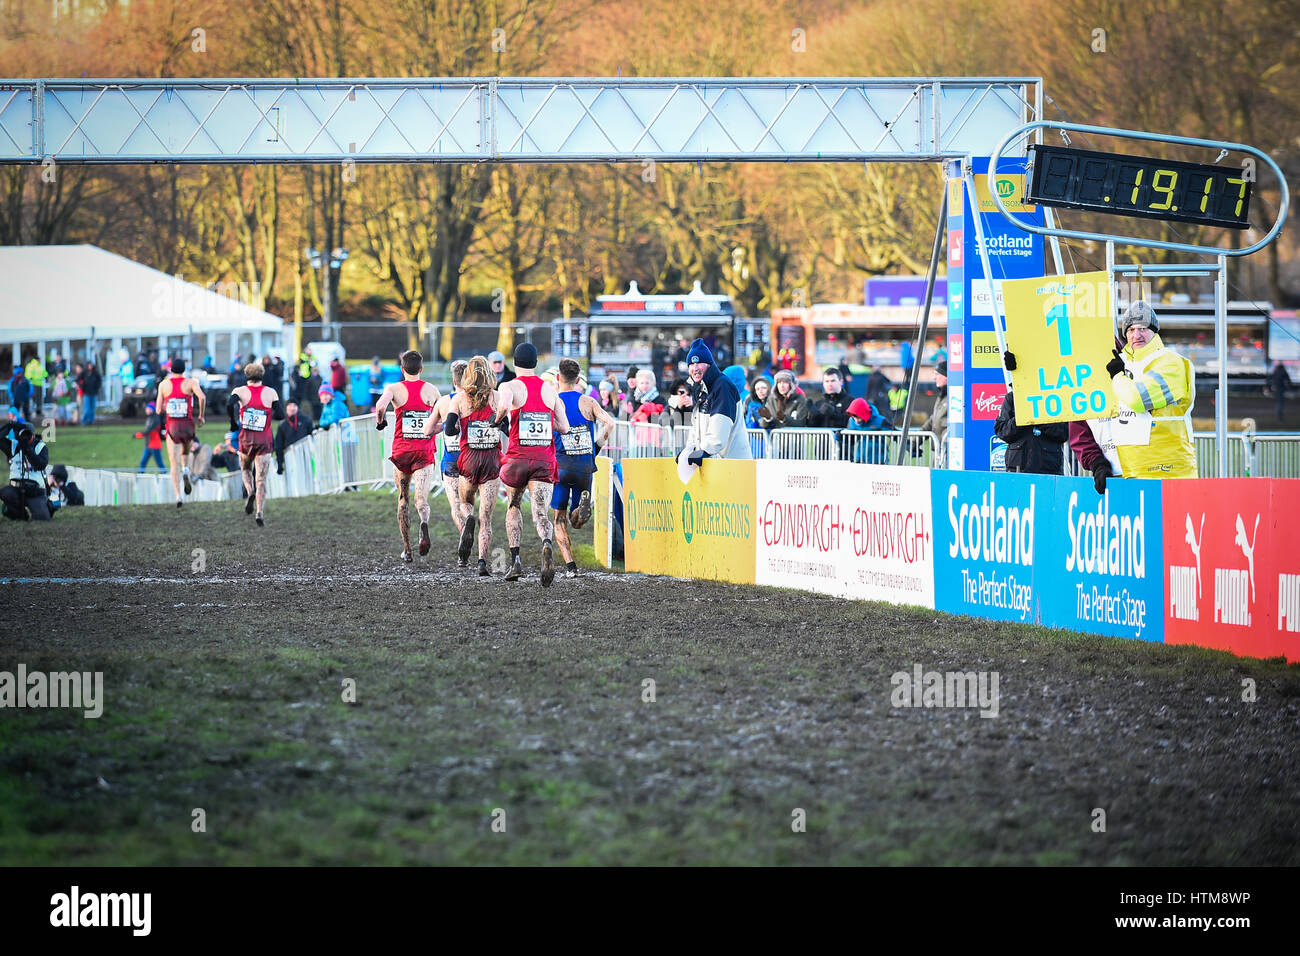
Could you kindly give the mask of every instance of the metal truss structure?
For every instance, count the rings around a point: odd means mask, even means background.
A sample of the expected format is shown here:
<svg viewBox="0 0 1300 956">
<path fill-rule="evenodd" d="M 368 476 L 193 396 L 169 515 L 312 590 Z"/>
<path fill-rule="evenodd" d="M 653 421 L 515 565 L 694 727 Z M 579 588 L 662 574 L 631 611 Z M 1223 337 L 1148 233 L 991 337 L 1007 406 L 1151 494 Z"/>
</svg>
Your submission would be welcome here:
<svg viewBox="0 0 1300 956">
<path fill-rule="evenodd" d="M 618 78 L 278 79 L 70 79 L 0 80 L 0 163 L 116 164 L 133 163 L 243 164 L 254 163 L 403 163 L 426 162 L 576 163 L 619 161 L 935 161 L 991 153 L 1009 130 L 1041 118 L 1041 78 Z"/>
</svg>

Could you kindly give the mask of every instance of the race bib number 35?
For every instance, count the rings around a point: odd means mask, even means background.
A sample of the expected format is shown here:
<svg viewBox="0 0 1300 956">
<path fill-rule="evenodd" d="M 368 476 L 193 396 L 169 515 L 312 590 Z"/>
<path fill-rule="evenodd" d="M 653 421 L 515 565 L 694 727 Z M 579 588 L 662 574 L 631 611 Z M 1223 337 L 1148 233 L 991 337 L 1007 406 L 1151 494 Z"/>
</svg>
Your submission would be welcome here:
<svg viewBox="0 0 1300 956">
<path fill-rule="evenodd" d="M 189 405 L 187 399 L 180 397 L 174 397 L 167 399 L 165 406 L 167 416 L 171 418 L 187 418 L 189 413 Z"/>
<path fill-rule="evenodd" d="M 467 439 L 469 448 L 473 450 L 489 450 L 498 449 L 500 442 L 499 438 L 500 432 L 487 420 L 476 420 L 468 423 L 468 430 Z"/>
<path fill-rule="evenodd" d="M 424 439 L 423 429 L 432 412 L 426 410 L 409 410 L 401 412 L 401 423 L 402 437 L 409 439 Z"/>
<path fill-rule="evenodd" d="M 242 410 L 240 422 L 242 429 L 253 431 L 262 431 L 266 427 L 268 415 L 265 409 L 246 408 Z"/>
<path fill-rule="evenodd" d="M 551 412 L 536 412 L 524 411 L 519 414 L 518 442 L 521 446 L 534 447 L 547 446 L 553 444 L 552 421 Z"/>
<path fill-rule="evenodd" d="M 593 446 L 590 428 L 586 426 L 582 426 L 560 436 L 561 443 L 565 454 L 571 457 L 579 457 L 593 454 Z"/>
</svg>

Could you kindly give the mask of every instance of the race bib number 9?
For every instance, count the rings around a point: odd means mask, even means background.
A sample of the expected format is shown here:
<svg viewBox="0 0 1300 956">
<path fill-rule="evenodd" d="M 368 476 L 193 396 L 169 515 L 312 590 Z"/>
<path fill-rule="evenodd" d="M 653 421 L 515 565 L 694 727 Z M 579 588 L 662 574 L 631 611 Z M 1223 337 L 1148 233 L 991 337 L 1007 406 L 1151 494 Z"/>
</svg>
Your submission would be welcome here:
<svg viewBox="0 0 1300 956">
<path fill-rule="evenodd" d="M 183 419 L 188 417 L 189 413 L 189 404 L 186 398 L 182 397 L 174 397 L 167 399 L 165 407 L 168 418 L 176 418 Z"/>
<path fill-rule="evenodd" d="M 402 437 L 408 439 L 424 439 L 423 429 L 432 412 L 428 410 L 408 410 L 401 413 L 401 425 Z"/>
<path fill-rule="evenodd" d="M 240 420 L 241 428 L 251 431 L 260 431 L 264 430 L 267 424 L 268 416 L 267 411 L 263 409 L 249 408 L 243 408 Z"/>
<path fill-rule="evenodd" d="M 499 448 L 500 441 L 499 437 L 500 433 L 494 425 L 488 420 L 476 420 L 468 423 L 468 434 L 467 438 L 470 450 L 491 450 Z"/>
<path fill-rule="evenodd" d="M 532 447 L 541 447 L 553 444 L 552 421 L 552 413 L 523 411 L 519 413 L 518 441 L 521 446 Z"/>
<path fill-rule="evenodd" d="M 591 455 L 594 453 L 591 432 L 590 428 L 584 425 L 560 436 L 561 443 L 565 454 L 571 457 L 578 457 Z"/>
</svg>

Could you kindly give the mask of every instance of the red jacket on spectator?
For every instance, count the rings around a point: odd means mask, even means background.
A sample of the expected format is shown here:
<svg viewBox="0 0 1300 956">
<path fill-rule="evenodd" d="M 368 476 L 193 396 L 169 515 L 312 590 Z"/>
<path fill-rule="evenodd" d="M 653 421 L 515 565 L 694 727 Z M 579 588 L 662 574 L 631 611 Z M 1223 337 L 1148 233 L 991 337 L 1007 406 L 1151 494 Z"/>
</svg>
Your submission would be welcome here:
<svg viewBox="0 0 1300 956">
<path fill-rule="evenodd" d="M 338 393 L 346 394 L 348 383 L 348 377 L 346 367 L 341 364 L 338 359 L 332 359 L 330 363 L 331 375 L 331 387 Z"/>
</svg>

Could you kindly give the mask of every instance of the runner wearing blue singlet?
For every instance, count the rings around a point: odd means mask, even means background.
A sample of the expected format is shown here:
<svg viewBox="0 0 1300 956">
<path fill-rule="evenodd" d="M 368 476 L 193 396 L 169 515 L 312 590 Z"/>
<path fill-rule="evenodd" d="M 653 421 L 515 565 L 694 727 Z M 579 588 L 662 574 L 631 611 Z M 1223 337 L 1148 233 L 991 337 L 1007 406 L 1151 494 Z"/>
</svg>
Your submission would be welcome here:
<svg viewBox="0 0 1300 956">
<path fill-rule="evenodd" d="M 445 494 L 459 535 L 463 527 L 463 519 L 460 506 L 458 461 L 460 452 L 460 434 L 450 435 L 443 433 L 443 449 L 439 462 Z M 469 363 L 461 358 L 451 363 L 452 392 L 439 399 L 435 407 L 435 412 L 426 425 L 426 433 L 432 435 L 434 431 L 444 431 L 442 426 L 451 410 L 454 398 L 462 388 L 464 375 Z"/>
<path fill-rule="evenodd" d="M 569 431 L 556 437 L 555 446 L 558 479 L 554 487 L 551 504 L 556 540 L 566 565 L 565 577 L 571 578 L 577 576 L 577 566 L 573 556 L 568 527 L 581 528 L 591 517 L 590 491 L 592 474 L 596 471 L 595 456 L 607 439 L 615 421 L 586 391 L 579 379 L 581 371 L 577 361 L 565 358 L 558 365 L 557 388 L 570 425 Z M 597 422 L 601 427 L 598 435 L 596 431 Z"/>
</svg>

